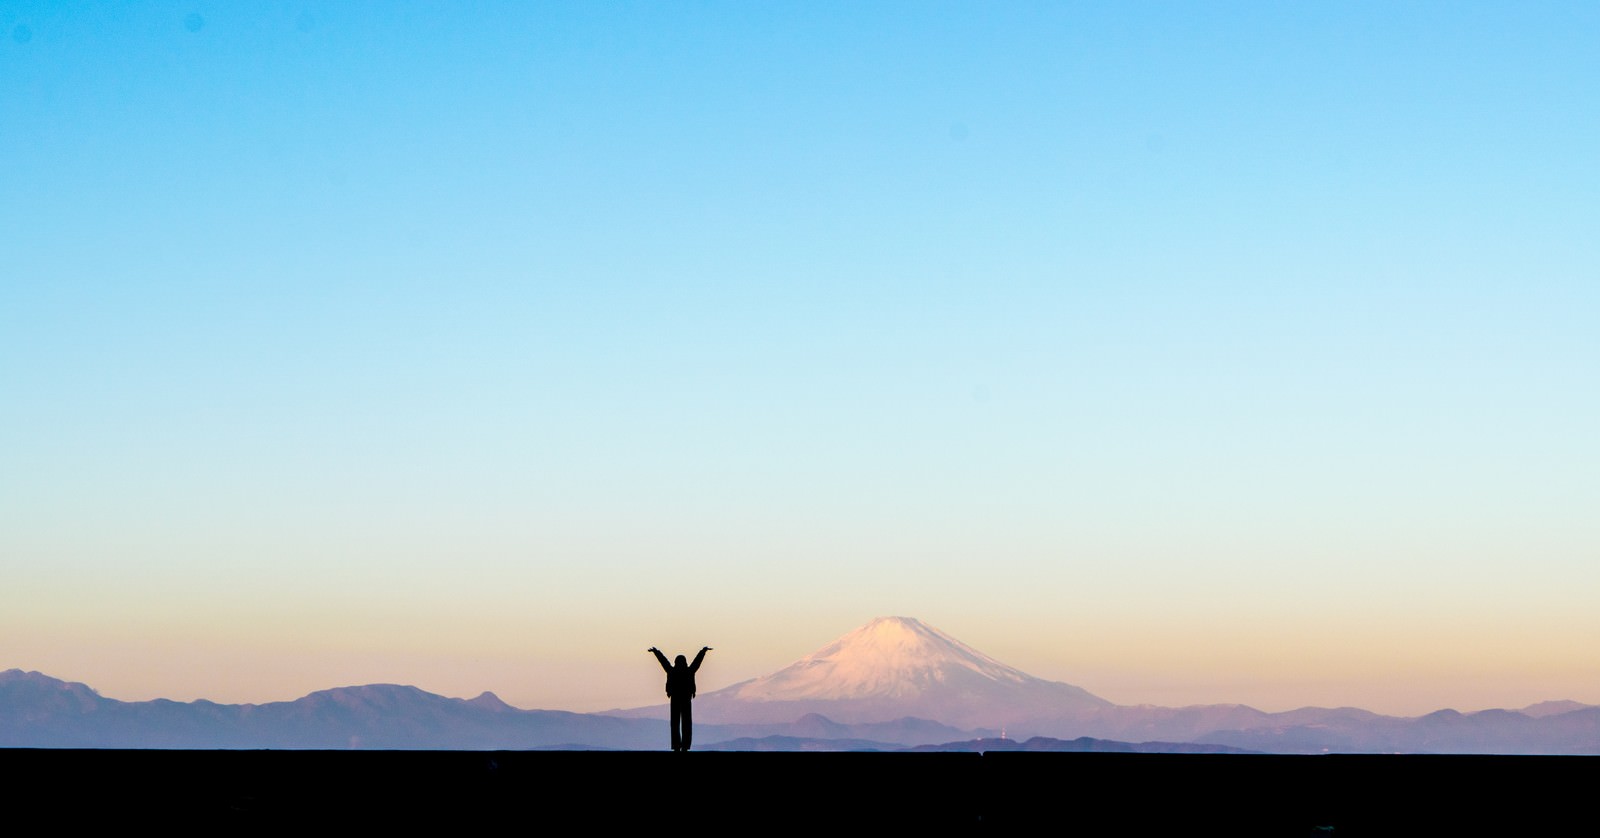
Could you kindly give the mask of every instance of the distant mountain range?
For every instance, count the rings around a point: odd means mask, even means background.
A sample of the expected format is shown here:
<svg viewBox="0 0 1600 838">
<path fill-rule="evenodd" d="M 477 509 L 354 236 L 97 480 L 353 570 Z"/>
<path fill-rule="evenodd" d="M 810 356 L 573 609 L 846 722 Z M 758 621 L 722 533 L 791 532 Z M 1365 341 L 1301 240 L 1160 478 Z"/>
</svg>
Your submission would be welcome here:
<svg viewBox="0 0 1600 838">
<path fill-rule="evenodd" d="M 104 698 L 84 684 L 61 681 L 38 673 L 13 669 L 0 673 L 0 745 L 14 747 L 140 748 L 451 749 L 633 748 L 659 732 L 657 723 L 601 715 L 511 708 L 489 692 L 472 699 L 447 698 L 410 686 L 379 684 L 324 690 L 287 702 L 229 705 L 202 700 L 188 703 L 165 700 L 126 702 Z"/>
<path fill-rule="evenodd" d="M 1319 753 L 1347 752 L 1600 754 L 1600 707 L 1567 701 L 1545 702 L 1517 710 L 1441 711 L 1414 718 L 1386 716 L 1354 708 L 1308 708 L 1273 714 L 1242 705 L 1208 705 L 1177 708 L 1115 705 L 1076 686 L 1039 679 L 996 661 L 914 618 L 878 618 L 778 672 L 702 695 L 694 702 L 698 749 L 785 750 L 1067 750 Z M 486 692 L 473 699 L 446 698 L 406 685 L 378 684 L 317 691 L 294 701 L 238 705 L 160 700 L 127 703 L 103 697 L 87 686 L 15 669 L 0 672 L 0 747 L 372 749 L 662 749 L 667 741 L 665 705 L 597 713 L 517 709 Z"/>
</svg>

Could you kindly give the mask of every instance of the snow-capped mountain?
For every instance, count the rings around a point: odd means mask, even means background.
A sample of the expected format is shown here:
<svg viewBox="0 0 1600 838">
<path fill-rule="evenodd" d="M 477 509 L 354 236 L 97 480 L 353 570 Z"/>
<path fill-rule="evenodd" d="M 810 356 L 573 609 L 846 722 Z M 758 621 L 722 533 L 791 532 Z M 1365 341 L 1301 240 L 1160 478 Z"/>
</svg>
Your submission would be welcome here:
<svg viewBox="0 0 1600 838">
<path fill-rule="evenodd" d="M 820 713 L 833 720 L 848 723 L 876 722 L 912 716 L 967 728 L 997 728 L 1034 719 L 1062 717 L 1112 705 L 1076 686 L 1036 678 L 985 655 L 936 629 L 910 617 L 879 617 L 777 672 L 710 693 L 697 698 L 697 714 L 707 722 L 789 722 L 807 713 Z"/>
<path fill-rule="evenodd" d="M 740 700 L 767 701 L 822 699 L 849 699 L 875 697 L 914 698 L 954 678 L 975 676 L 998 683 L 1023 684 L 1032 679 L 1027 674 L 1008 666 L 915 619 L 904 617 L 879 617 L 783 669 L 737 686 L 732 695 Z"/>
</svg>

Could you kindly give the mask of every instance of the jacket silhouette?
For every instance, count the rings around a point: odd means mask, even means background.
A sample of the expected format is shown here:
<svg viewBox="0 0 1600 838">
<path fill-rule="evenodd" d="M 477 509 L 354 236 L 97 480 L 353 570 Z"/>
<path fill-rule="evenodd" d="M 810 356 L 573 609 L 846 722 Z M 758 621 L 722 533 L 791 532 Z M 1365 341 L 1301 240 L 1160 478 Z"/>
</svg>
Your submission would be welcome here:
<svg viewBox="0 0 1600 838">
<path fill-rule="evenodd" d="M 651 647 L 648 651 L 654 654 L 667 676 L 665 690 L 670 700 L 670 711 L 671 743 L 673 751 L 686 751 L 690 749 L 692 730 L 691 701 L 696 693 L 694 676 L 710 647 L 703 647 L 690 664 L 680 653 L 671 664 L 657 648 Z"/>
</svg>

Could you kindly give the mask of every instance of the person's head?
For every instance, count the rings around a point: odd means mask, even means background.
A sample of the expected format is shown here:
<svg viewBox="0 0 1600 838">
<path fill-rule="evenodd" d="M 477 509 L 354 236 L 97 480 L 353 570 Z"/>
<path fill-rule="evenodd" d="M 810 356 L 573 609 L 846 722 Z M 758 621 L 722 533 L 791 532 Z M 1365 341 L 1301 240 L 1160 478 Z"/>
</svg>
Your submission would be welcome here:
<svg viewBox="0 0 1600 838">
<path fill-rule="evenodd" d="M 687 658 L 681 654 L 676 656 L 674 663 L 675 667 L 680 669 L 687 668 Z"/>
</svg>

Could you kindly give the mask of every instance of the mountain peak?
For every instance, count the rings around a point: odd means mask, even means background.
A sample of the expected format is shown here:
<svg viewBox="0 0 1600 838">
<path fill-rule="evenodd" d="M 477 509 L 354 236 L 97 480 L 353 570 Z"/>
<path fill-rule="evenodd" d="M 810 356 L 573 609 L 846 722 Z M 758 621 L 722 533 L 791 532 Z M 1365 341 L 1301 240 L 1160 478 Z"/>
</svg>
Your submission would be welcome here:
<svg viewBox="0 0 1600 838">
<path fill-rule="evenodd" d="M 82 683 L 61 680 L 36 671 L 25 671 L 18 668 L 11 668 L 0 673 L 0 698 L 5 698 L 0 703 L 18 703 L 28 696 L 39 697 L 50 696 L 52 701 L 73 703 L 85 707 L 107 701 L 95 690 Z"/>
<path fill-rule="evenodd" d="M 913 617 L 878 617 L 784 669 L 738 687 L 738 699 L 764 701 L 916 697 L 953 679 L 1019 684 L 1038 680 L 999 662 Z"/>
<path fill-rule="evenodd" d="M 464 703 L 483 709 L 498 712 L 511 711 L 516 709 L 506 703 L 491 691 L 485 691 L 476 697 L 465 701 Z"/>
<path fill-rule="evenodd" d="M 1519 711 L 1524 715 L 1535 718 L 1541 718 L 1589 708 L 1593 706 L 1570 700 L 1555 700 L 1541 702 L 1524 707 Z"/>
<path fill-rule="evenodd" d="M 995 727 L 1031 719 L 1053 719 L 1112 706 L 1108 702 L 1074 685 L 1040 679 L 995 660 L 914 617 L 892 616 L 876 618 L 790 665 L 768 675 L 700 696 L 706 718 L 725 723 L 788 722 L 806 713 L 821 713 L 832 721 L 849 724 L 886 722 L 909 716 L 963 728 Z"/>
</svg>

